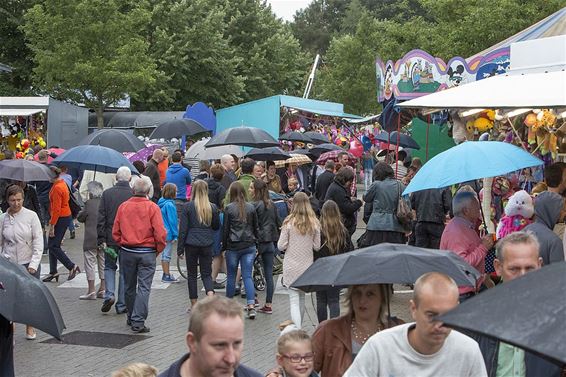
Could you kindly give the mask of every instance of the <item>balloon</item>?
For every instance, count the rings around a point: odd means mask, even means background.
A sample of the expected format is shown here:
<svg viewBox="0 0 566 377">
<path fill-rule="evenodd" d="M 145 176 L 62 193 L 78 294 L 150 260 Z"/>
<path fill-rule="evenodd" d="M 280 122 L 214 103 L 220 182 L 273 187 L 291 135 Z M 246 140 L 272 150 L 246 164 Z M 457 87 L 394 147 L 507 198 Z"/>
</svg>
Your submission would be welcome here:
<svg viewBox="0 0 566 377">
<path fill-rule="evenodd" d="M 42 138 L 40 141 L 39 139 L 39 145 L 42 147 L 40 148 L 44 148 L 46 147 L 46 143 Z"/>
<path fill-rule="evenodd" d="M 355 139 L 350 142 L 350 150 L 349 148 L 350 153 L 359 158 L 362 156 L 364 150 L 364 146 L 356 139 Z"/>
</svg>

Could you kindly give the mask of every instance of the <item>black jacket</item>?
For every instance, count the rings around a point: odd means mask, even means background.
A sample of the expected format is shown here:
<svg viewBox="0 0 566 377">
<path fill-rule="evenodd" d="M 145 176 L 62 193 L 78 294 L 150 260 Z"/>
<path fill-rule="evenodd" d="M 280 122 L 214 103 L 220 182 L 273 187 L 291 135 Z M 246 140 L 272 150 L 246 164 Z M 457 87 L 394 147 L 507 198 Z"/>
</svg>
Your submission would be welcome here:
<svg viewBox="0 0 566 377">
<path fill-rule="evenodd" d="M 198 220 L 198 216 L 194 202 L 190 201 L 184 205 L 181 211 L 180 222 L 178 249 L 177 250 L 178 254 L 183 254 L 184 250 L 184 245 L 195 246 L 209 246 L 213 244 L 214 238 L 214 231 L 220 228 L 219 212 L 215 204 L 211 203 L 212 209 L 212 220 L 210 226 L 203 224 Z"/>
<path fill-rule="evenodd" d="M 222 241 L 222 246 L 223 250 L 241 250 L 257 244 L 259 230 L 258 227 L 258 219 L 256 211 L 254 207 L 251 203 L 245 203 L 246 222 L 242 222 L 239 217 L 239 209 L 237 203 L 230 203 L 225 207 L 224 214 L 224 219 Z"/>
<path fill-rule="evenodd" d="M 259 230 L 258 237 L 258 243 L 278 242 L 280 230 L 282 223 L 278 215 L 276 206 L 272 202 L 270 208 L 266 208 L 265 204 L 261 201 L 250 203 L 255 207 L 258 219 L 258 226 Z"/>
<path fill-rule="evenodd" d="M 325 196 L 324 201 L 333 200 L 338 206 L 342 215 L 345 227 L 349 230 L 356 225 L 357 221 L 356 216 L 356 211 L 364 204 L 359 199 L 353 200 L 351 199 L 350 192 L 343 186 L 335 181 L 330 184 Z"/>
<path fill-rule="evenodd" d="M 318 251 L 314 251 L 314 260 L 321 258 L 345 253 L 354 250 L 354 246 L 352 242 L 351 237 L 347 234 L 341 247 L 339 251 L 335 254 L 331 254 L 326 244 L 326 239 L 321 231 L 321 247 Z"/>
<path fill-rule="evenodd" d="M 44 221 L 41 210 L 39 201 L 38 196 L 34 187 L 26 183 L 26 187 L 24 189 L 24 198 L 23 207 L 33 211 L 37 214 L 41 224 L 43 225 Z M 7 201 L 6 192 L 10 184 L 5 187 L 4 198 L 3 202 L 0 206 L 0 208 L 4 213 L 8 210 L 9 206 Z"/>
<path fill-rule="evenodd" d="M 147 163 L 143 175 L 147 176 L 151 179 L 154 191 L 154 194 L 152 199 L 156 200 L 161 197 L 161 192 L 160 177 L 159 172 L 158 165 L 156 161 L 151 158 Z"/>
<path fill-rule="evenodd" d="M 218 209 L 222 208 L 223 203 L 226 193 L 226 189 L 220 182 L 210 178 L 206 180 L 208 187 L 208 193 L 209 201 L 217 206 Z"/>
<path fill-rule="evenodd" d="M 118 246 L 114 240 L 112 234 L 112 230 L 118 207 L 133 196 L 133 192 L 129 185 L 129 182 L 122 181 L 118 181 L 114 187 L 109 188 L 103 192 L 100 202 L 98 211 L 97 230 L 98 245 L 105 243 L 110 246 Z"/>
<path fill-rule="evenodd" d="M 329 187 L 334 180 L 335 173 L 325 170 L 316 180 L 314 195 L 317 200 L 322 201 L 325 199 L 326 193 Z"/>
<path fill-rule="evenodd" d="M 417 222 L 428 222 L 444 224 L 445 216 L 450 212 L 451 208 L 452 195 L 449 188 L 444 189 L 429 189 L 412 193 L 410 198 L 411 206 L 416 212 Z"/>
<path fill-rule="evenodd" d="M 176 361 L 167 369 L 157 376 L 160 377 L 181 377 L 181 367 L 184 362 L 190 357 L 190 354 L 186 354 L 180 359 Z M 242 364 L 239 364 L 234 373 L 233 377 L 262 377 L 263 375 L 253 369 L 249 368 Z"/>
</svg>

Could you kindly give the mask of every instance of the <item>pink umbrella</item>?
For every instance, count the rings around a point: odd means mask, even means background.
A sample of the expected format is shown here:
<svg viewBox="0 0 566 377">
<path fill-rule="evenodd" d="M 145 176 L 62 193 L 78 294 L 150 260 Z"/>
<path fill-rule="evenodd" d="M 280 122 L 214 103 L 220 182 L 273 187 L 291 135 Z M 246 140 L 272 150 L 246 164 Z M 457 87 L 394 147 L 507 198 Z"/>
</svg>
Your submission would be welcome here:
<svg viewBox="0 0 566 377">
<path fill-rule="evenodd" d="M 316 162 L 317 164 L 322 165 L 323 165 L 329 160 L 337 161 L 337 158 L 339 154 L 345 152 L 340 150 L 335 150 L 327 152 L 326 152 L 320 155 L 320 156 Z M 349 152 L 346 152 L 348 154 L 349 162 L 350 165 L 354 165 L 357 160 L 357 158 Z"/>
<path fill-rule="evenodd" d="M 65 152 L 65 149 L 59 148 L 49 148 L 48 150 L 50 153 L 51 154 L 58 156 L 64 152 Z M 54 157 L 49 156 L 48 158 L 48 162 L 49 164 L 53 162 Z M 37 161 L 38 161 L 38 154 L 35 154 L 34 156 L 34 160 Z"/>
</svg>

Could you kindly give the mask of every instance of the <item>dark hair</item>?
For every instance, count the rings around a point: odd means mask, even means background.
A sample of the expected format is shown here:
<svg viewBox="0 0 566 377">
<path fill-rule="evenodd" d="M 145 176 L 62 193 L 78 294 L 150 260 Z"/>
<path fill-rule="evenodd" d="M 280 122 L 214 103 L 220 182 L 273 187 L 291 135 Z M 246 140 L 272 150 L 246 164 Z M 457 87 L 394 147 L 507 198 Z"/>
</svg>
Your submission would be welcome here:
<svg viewBox="0 0 566 377">
<path fill-rule="evenodd" d="M 560 165 L 554 164 L 547 166 L 544 170 L 544 180 L 547 185 L 552 188 L 556 188 L 560 185 L 562 181 L 563 169 Z"/>
<path fill-rule="evenodd" d="M 9 199 L 9 197 L 17 194 L 20 193 L 22 194 L 22 198 L 25 196 L 24 191 L 21 186 L 20 186 L 16 184 L 12 184 L 11 186 L 10 184 L 6 190 L 6 194 L 5 198 L 8 199 Z"/>
<path fill-rule="evenodd" d="M 335 177 L 335 181 L 340 184 L 343 185 L 354 180 L 354 174 L 353 170 L 349 167 L 343 167 L 336 173 Z"/>
<path fill-rule="evenodd" d="M 210 172 L 210 167 L 211 169 L 210 162 L 207 160 L 200 160 L 199 163 L 199 170 L 201 171 Z"/>
<path fill-rule="evenodd" d="M 246 195 L 244 187 L 240 182 L 236 181 L 230 185 L 229 189 L 230 203 L 236 203 L 239 209 L 239 213 L 240 221 L 246 222 L 246 213 L 245 209 L 246 199 Z"/>
<path fill-rule="evenodd" d="M 210 173 L 212 177 L 215 181 L 219 181 L 223 179 L 225 171 L 222 165 L 217 163 L 210 168 Z"/>
<path fill-rule="evenodd" d="M 252 174 L 255 163 L 256 162 L 252 159 L 250 158 L 246 158 L 242 160 L 240 164 L 241 170 L 243 174 Z"/>
<path fill-rule="evenodd" d="M 132 163 L 133 165 L 138 171 L 141 175 L 145 170 L 145 165 L 142 160 L 137 160 Z"/>
<path fill-rule="evenodd" d="M 254 191 L 254 198 L 252 198 L 256 201 L 261 201 L 263 202 L 265 207 L 267 208 L 271 208 L 272 204 L 272 203 L 269 197 L 269 191 L 267 187 L 267 184 L 262 180 L 258 179 L 254 179 L 251 184 L 253 185 Z"/>
<path fill-rule="evenodd" d="M 58 168 L 58 167 L 51 165 L 53 166 L 50 166 L 51 171 L 55 174 L 55 178 L 59 178 L 60 174 L 62 173 L 61 169 Z"/>
<path fill-rule="evenodd" d="M 327 160 L 324 167 L 327 170 L 334 170 L 335 168 L 335 162 L 332 160 Z"/>
<path fill-rule="evenodd" d="M 177 152 L 181 154 L 182 158 L 184 155 L 184 151 L 181 149 L 175 149 L 173 153 L 177 153 Z"/>
<path fill-rule="evenodd" d="M 177 163 L 181 162 L 182 158 L 182 154 L 179 152 L 174 152 L 171 158 L 173 163 Z"/>
<path fill-rule="evenodd" d="M 373 180 L 376 181 L 382 181 L 386 179 L 387 178 L 394 178 L 394 172 L 392 168 L 387 164 L 384 162 L 378 162 L 375 166 L 373 172 Z"/>
<path fill-rule="evenodd" d="M 397 160 L 400 161 L 404 161 L 407 157 L 407 152 L 403 150 L 399 151 L 398 152 Z"/>
<path fill-rule="evenodd" d="M 339 160 L 342 156 L 347 155 L 348 155 L 348 152 L 343 151 L 339 153 L 338 152 L 337 159 Z"/>
<path fill-rule="evenodd" d="M 275 166 L 275 162 L 270 160 L 269 160 L 267 161 L 266 162 L 266 170 L 270 168 L 268 167 Z"/>
</svg>

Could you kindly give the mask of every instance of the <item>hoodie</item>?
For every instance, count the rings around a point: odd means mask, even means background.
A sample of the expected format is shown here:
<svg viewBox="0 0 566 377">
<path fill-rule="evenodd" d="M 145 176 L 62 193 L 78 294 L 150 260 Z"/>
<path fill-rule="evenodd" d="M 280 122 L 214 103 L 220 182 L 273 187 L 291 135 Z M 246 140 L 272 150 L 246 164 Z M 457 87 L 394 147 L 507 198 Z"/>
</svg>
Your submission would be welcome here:
<svg viewBox="0 0 566 377">
<path fill-rule="evenodd" d="M 176 207 L 174 199 L 166 199 L 162 197 L 158 200 L 158 205 L 160 208 L 165 228 L 167 232 L 167 236 L 166 240 L 167 242 L 175 240 L 178 238 L 178 220 Z"/>
<path fill-rule="evenodd" d="M 177 188 L 177 194 L 176 198 L 186 200 L 187 198 L 187 185 L 191 185 L 191 175 L 188 169 L 184 167 L 179 163 L 174 163 L 167 169 L 164 184 L 169 183 L 175 184 Z"/>
<path fill-rule="evenodd" d="M 523 231 L 529 231 L 535 234 L 540 244 L 539 254 L 543 261 L 543 265 L 547 265 L 554 262 L 564 261 L 564 255 L 562 242 L 559 237 L 555 234 L 553 230 L 560 217 L 561 212 L 564 204 L 564 199 L 559 194 L 546 191 L 537 196 L 534 203 L 535 215 L 535 222 L 525 227 Z"/>
<path fill-rule="evenodd" d="M 210 178 L 206 180 L 208 187 L 208 193 L 209 201 L 217 206 L 217 208 L 222 208 L 223 201 L 225 197 L 226 193 L 226 189 L 220 182 L 213 179 L 214 178 Z"/>
</svg>

